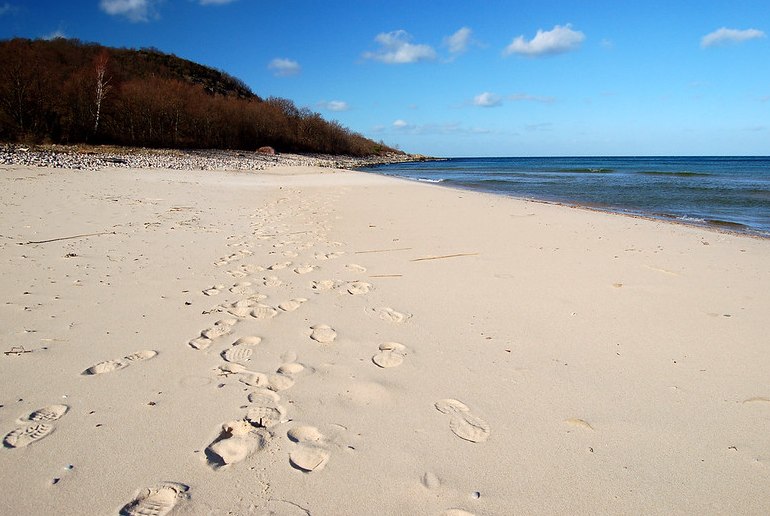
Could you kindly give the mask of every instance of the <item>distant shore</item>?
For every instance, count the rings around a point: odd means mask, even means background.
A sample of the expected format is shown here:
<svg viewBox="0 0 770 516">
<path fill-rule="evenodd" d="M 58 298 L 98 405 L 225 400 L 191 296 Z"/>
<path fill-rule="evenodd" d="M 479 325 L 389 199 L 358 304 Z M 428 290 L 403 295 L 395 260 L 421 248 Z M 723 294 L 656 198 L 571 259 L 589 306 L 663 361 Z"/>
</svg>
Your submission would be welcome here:
<svg viewBox="0 0 770 516">
<path fill-rule="evenodd" d="M 376 165 L 431 160 L 426 156 L 402 153 L 391 153 L 361 157 L 340 155 L 276 153 L 270 154 L 254 151 L 206 149 L 157 149 L 114 146 L 76 145 L 38 145 L 0 144 L 0 165 L 40 166 L 58 168 L 96 170 L 107 167 L 130 168 L 151 168 L 177 170 L 261 170 L 278 166 L 310 166 L 349 169 Z"/>
</svg>

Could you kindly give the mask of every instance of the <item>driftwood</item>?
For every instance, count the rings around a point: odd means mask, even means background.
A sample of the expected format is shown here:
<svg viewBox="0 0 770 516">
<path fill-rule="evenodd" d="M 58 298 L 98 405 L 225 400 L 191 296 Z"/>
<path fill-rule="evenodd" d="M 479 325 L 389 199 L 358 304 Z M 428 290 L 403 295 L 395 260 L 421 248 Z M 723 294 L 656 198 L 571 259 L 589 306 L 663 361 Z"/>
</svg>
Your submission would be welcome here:
<svg viewBox="0 0 770 516">
<path fill-rule="evenodd" d="M 96 233 L 82 234 L 70 236 L 51 239 L 39 241 L 20 242 L 19 245 L 39 244 L 52 242 L 72 239 L 88 237 L 92 236 L 109 235 L 113 235 L 118 234 L 114 231 L 110 232 L 102 232 Z"/>
<path fill-rule="evenodd" d="M 26 353 L 30 353 L 33 351 L 31 350 L 27 350 L 22 346 L 13 346 L 10 351 L 5 351 L 4 354 L 8 356 L 9 355 L 18 355 L 16 356 Z"/>
<path fill-rule="evenodd" d="M 457 254 L 446 255 L 440 256 L 433 256 L 414 259 L 409 261 L 414 262 L 433 260 L 452 258 L 459 257 L 476 256 L 480 253 L 459 253 Z"/>
</svg>

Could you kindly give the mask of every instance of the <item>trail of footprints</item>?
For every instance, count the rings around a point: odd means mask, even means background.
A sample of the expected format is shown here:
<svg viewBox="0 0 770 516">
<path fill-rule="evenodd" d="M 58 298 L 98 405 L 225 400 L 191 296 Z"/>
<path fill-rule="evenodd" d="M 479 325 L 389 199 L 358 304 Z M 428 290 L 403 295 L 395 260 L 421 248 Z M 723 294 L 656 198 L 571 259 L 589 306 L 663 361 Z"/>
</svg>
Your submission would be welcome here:
<svg viewBox="0 0 770 516">
<path fill-rule="evenodd" d="M 343 247 L 342 243 L 329 241 L 324 233 L 330 229 L 318 223 L 320 211 L 307 206 L 282 214 L 289 217 L 305 217 L 314 229 L 287 234 L 288 226 L 276 222 L 273 207 L 258 208 L 252 216 L 257 227 L 252 236 L 236 235 L 228 238 L 227 246 L 234 251 L 216 260 L 213 265 L 219 267 L 236 263 L 236 268 L 225 271 L 237 282 L 228 285 L 218 284 L 201 289 L 201 294 L 207 298 L 224 297 L 225 301 L 202 313 L 221 314 L 220 318 L 186 343 L 190 349 L 205 352 L 235 332 L 240 321 L 249 320 L 269 324 L 273 318 L 289 316 L 309 301 L 306 297 L 293 297 L 273 304 L 262 290 L 278 291 L 296 282 L 278 274 L 287 274 L 297 279 L 323 270 L 320 264 L 335 260 L 345 255 L 343 250 L 328 251 L 328 247 Z M 252 335 L 237 338 L 215 355 L 222 360 L 213 373 L 224 378 L 232 377 L 252 388 L 247 396 L 248 405 L 243 414 L 223 424 L 205 450 L 205 460 L 212 469 L 217 470 L 242 462 L 267 447 L 280 433 L 284 433 L 289 445 L 287 463 L 296 470 L 308 474 L 320 471 L 333 459 L 332 452 L 338 445 L 311 425 L 289 424 L 288 412 L 280 393 L 294 387 L 304 374 L 312 373 L 312 368 L 299 362 L 296 353 L 288 352 L 282 356 L 282 364 L 274 371 L 254 371 L 262 338 Z M 163 481 L 153 486 L 141 489 L 118 512 L 125 516 L 165 515 L 189 498 L 190 486 L 175 481 Z M 18 421 L 19 426 L 5 436 L 3 443 L 6 448 L 22 448 L 41 440 L 54 432 L 56 422 L 69 411 L 67 405 L 50 405 L 34 411 Z M 449 428 L 458 438 L 475 443 L 487 441 L 491 427 L 462 403 L 451 398 L 435 402 L 435 408 L 449 417 Z M 306 285 L 310 292 L 357 296 L 366 295 L 374 289 L 373 285 L 361 280 L 326 280 L 311 280 Z M 114 372 L 156 357 L 156 350 L 141 350 L 119 358 L 102 361 L 87 368 L 82 375 L 91 376 Z M 372 363 L 383 370 L 400 366 L 409 354 L 407 346 L 397 342 L 383 342 L 373 352 Z M 336 328 L 320 323 L 309 327 L 306 334 L 318 346 L 332 346 L 338 336 Z M 367 315 L 395 324 L 407 323 L 412 315 L 385 306 L 366 309 Z M 255 254 L 253 249 L 272 242 L 270 252 L 282 258 L 267 265 L 243 262 Z M 367 268 L 350 262 L 343 267 L 348 274 L 364 274 Z M 447 515 L 471 514 L 455 509 L 446 511 Z M 312 259 L 305 261 L 299 259 L 303 253 L 312 253 Z M 280 215 L 282 199 L 277 203 Z"/>
</svg>

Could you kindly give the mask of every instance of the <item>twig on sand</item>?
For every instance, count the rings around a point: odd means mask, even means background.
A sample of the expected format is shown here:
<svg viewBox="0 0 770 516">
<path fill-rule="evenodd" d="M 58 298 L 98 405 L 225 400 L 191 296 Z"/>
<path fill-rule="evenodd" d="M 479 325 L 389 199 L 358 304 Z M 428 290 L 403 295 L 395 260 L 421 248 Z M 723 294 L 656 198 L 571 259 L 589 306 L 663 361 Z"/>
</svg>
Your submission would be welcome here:
<svg viewBox="0 0 770 516">
<path fill-rule="evenodd" d="M 479 255 L 479 253 L 459 253 L 457 254 L 446 255 L 438 256 L 433 256 L 418 258 L 409 261 L 413 262 L 433 260 L 452 258 L 458 257 L 475 256 Z"/>
<path fill-rule="evenodd" d="M 357 254 L 378 253 L 384 252 L 403 251 L 410 250 L 413 248 L 394 248 L 392 249 L 379 249 L 375 250 L 357 251 L 353 254 Z"/>
<path fill-rule="evenodd" d="M 18 355 L 16 356 L 26 353 L 30 353 L 33 351 L 31 350 L 27 350 L 22 346 L 13 346 L 10 351 L 5 351 L 4 354 L 7 355 Z"/>
<path fill-rule="evenodd" d="M 19 245 L 39 244 L 52 242 L 72 239 L 88 237 L 92 236 L 111 235 L 118 234 L 114 231 L 110 232 L 102 232 L 76 235 L 45 240 L 37 241 L 19 242 Z"/>
</svg>

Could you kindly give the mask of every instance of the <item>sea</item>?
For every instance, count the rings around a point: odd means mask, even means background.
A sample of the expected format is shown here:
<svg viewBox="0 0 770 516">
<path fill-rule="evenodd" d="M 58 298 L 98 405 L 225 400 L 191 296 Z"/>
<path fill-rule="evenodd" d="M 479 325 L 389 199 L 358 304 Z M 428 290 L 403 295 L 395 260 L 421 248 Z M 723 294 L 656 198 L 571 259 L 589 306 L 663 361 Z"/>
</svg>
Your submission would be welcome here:
<svg viewBox="0 0 770 516">
<path fill-rule="evenodd" d="M 535 157 L 453 158 L 365 167 L 360 170 L 465 189 L 494 193 L 509 196 L 680 222 L 686 224 L 705 226 L 770 238 L 770 157 Z"/>
</svg>

